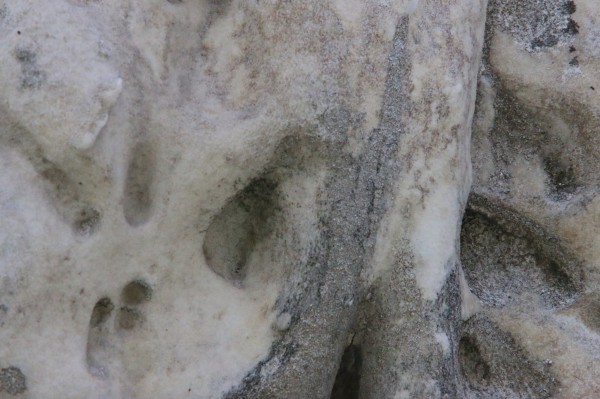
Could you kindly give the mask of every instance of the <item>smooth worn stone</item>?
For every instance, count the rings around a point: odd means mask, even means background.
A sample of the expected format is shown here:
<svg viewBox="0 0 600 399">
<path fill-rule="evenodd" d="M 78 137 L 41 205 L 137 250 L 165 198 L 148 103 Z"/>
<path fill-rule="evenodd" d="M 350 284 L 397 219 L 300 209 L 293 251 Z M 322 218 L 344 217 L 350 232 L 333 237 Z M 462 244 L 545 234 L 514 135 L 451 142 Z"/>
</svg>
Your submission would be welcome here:
<svg viewBox="0 0 600 399">
<path fill-rule="evenodd" d="M 295 1 L 201 0 L 0 0 L 0 311 L 0 398 L 396 399 L 595 398 L 600 390 L 600 258 L 598 134 L 600 127 L 600 7 L 592 0 L 299 0 Z"/>
</svg>

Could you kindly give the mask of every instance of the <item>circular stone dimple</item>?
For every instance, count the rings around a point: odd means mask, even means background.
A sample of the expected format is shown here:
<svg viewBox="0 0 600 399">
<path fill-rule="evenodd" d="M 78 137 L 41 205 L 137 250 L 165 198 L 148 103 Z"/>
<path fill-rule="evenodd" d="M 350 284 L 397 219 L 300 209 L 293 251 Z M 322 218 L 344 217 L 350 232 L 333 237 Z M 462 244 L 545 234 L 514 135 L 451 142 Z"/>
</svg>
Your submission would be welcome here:
<svg viewBox="0 0 600 399">
<path fill-rule="evenodd" d="M 123 289 L 121 294 L 123 302 L 128 305 L 138 305 L 146 302 L 150 300 L 152 296 L 152 289 L 149 284 L 142 280 L 136 280 L 127 284 Z"/>
</svg>

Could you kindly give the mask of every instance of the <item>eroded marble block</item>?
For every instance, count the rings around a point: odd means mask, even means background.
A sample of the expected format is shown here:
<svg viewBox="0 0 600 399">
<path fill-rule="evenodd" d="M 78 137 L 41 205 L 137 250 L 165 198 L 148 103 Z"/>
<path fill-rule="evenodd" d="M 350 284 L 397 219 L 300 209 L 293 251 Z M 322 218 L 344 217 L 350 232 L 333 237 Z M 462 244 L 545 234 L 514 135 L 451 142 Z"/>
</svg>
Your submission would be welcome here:
<svg viewBox="0 0 600 399">
<path fill-rule="evenodd" d="M 506 2 L 478 0 L 214 1 L 21 0 L 0 2 L 0 294 L 0 398 L 398 398 L 594 397 L 597 335 L 595 261 L 595 129 L 598 119 L 594 82 L 598 56 L 595 26 L 598 10 L 591 1 Z"/>
</svg>

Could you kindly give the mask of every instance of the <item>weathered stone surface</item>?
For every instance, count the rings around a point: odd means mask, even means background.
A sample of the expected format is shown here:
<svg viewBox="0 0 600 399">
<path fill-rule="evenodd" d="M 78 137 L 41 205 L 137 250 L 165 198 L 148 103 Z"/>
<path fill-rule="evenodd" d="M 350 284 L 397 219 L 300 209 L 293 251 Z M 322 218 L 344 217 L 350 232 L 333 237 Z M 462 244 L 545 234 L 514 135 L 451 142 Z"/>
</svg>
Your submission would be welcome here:
<svg viewBox="0 0 600 399">
<path fill-rule="evenodd" d="M 0 221 L 0 397 L 47 398 L 499 398 L 593 398 L 598 390 L 598 286 L 596 137 L 599 45 L 596 24 L 600 11 L 592 1 L 407 0 L 245 1 L 0 0 Z"/>
<path fill-rule="evenodd" d="M 598 180 L 597 157 L 600 105 L 596 88 L 599 76 L 598 22 L 600 10 L 595 1 L 490 1 L 482 70 L 480 78 L 472 141 L 473 187 L 462 230 L 462 257 L 466 280 L 481 302 L 478 314 L 467 321 L 463 339 L 467 339 L 470 354 L 461 360 L 469 387 L 467 397 L 480 398 L 505 397 L 526 398 L 593 398 L 599 395 L 600 337 L 593 321 L 599 287 L 598 274 Z"/>
</svg>

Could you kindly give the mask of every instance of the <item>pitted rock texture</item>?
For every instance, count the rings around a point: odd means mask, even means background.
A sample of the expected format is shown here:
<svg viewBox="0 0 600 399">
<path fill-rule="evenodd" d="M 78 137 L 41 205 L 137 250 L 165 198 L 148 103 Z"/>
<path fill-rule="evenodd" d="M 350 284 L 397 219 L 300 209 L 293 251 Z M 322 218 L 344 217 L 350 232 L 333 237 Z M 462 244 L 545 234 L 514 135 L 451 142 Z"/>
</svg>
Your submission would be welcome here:
<svg viewBox="0 0 600 399">
<path fill-rule="evenodd" d="M 599 290 L 598 271 L 598 182 L 597 157 L 600 102 L 596 90 L 599 67 L 598 24 L 600 9 L 593 1 L 490 1 L 472 137 L 473 185 L 462 226 L 461 247 L 465 286 L 470 286 L 468 312 L 464 312 L 462 372 L 467 381 L 466 398 L 595 398 L 600 392 L 598 382 L 600 337 L 595 325 L 596 294 Z"/>
<path fill-rule="evenodd" d="M 409 398 L 596 398 L 600 323 L 598 319 L 597 181 L 598 75 L 600 9 L 590 0 L 508 1 L 490 0 L 246 1 L 0 0 L 0 207 L 0 398 L 200 398 L 204 399 Z"/>
</svg>

